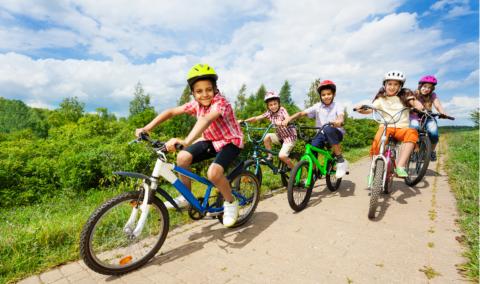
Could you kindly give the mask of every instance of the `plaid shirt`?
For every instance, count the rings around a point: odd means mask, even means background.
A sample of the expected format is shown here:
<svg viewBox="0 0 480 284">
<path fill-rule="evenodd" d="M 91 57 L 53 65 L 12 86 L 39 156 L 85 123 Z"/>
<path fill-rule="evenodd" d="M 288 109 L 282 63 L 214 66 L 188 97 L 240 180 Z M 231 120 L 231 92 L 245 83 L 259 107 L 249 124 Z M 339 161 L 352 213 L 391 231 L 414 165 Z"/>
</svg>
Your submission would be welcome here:
<svg viewBox="0 0 480 284">
<path fill-rule="evenodd" d="M 296 139 L 297 134 L 295 129 L 277 125 L 276 128 L 276 132 L 280 139 L 287 143 L 294 143 Z M 264 118 L 268 118 L 273 124 L 279 124 L 285 120 L 288 114 L 288 113 L 285 108 L 281 107 L 280 107 L 278 111 L 275 113 L 269 110 L 262 115 Z"/>
<path fill-rule="evenodd" d="M 219 112 L 221 115 L 209 125 L 207 129 L 203 133 L 203 137 L 205 140 L 212 141 L 214 148 L 218 152 L 227 144 L 231 143 L 240 148 L 243 148 L 243 134 L 234 114 L 231 104 L 227 101 L 225 97 L 218 93 L 214 97 L 209 107 L 202 106 L 195 100 L 192 101 L 183 105 L 184 112 L 198 118 L 204 116 L 213 111 Z"/>
</svg>

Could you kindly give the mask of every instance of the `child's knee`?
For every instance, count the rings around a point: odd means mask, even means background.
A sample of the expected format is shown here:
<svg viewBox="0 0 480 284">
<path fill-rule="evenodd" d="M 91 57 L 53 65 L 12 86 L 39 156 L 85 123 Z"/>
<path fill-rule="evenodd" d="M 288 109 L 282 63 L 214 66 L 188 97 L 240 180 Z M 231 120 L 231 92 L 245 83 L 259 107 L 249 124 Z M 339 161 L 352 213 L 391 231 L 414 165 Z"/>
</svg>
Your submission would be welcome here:
<svg viewBox="0 0 480 284">
<path fill-rule="evenodd" d="M 191 165 L 193 157 L 192 156 L 189 152 L 185 151 L 180 151 L 177 156 L 177 165 L 182 167 L 186 167 Z"/>
<path fill-rule="evenodd" d="M 220 180 L 224 177 L 224 170 L 222 166 L 218 164 L 214 163 L 209 167 L 209 168 L 207 172 L 207 178 L 214 183 Z"/>
</svg>

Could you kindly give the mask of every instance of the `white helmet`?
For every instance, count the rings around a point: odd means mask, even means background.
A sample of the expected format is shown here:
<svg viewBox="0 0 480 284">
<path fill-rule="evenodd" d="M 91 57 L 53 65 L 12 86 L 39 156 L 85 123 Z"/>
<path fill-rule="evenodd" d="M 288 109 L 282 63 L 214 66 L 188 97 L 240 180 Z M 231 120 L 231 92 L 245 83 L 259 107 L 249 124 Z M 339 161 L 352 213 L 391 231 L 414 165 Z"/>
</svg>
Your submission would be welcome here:
<svg viewBox="0 0 480 284">
<path fill-rule="evenodd" d="M 394 80 L 399 81 L 403 84 L 402 85 L 405 83 L 406 79 L 406 77 L 403 72 L 396 70 L 395 70 L 387 72 L 384 76 L 383 81 L 384 85 L 386 81 L 389 80 Z"/>
<path fill-rule="evenodd" d="M 278 99 L 280 102 L 280 96 L 276 94 L 273 92 L 267 92 L 264 99 L 264 102 L 268 102 L 270 100 L 274 99 Z"/>
</svg>

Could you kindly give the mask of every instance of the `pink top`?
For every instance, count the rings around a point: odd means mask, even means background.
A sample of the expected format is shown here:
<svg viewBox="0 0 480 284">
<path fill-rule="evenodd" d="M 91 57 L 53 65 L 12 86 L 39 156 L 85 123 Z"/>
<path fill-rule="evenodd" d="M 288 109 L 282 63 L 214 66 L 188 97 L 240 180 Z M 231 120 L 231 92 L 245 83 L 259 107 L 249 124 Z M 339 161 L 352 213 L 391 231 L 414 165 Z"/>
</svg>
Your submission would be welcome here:
<svg viewBox="0 0 480 284">
<path fill-rule="evenodd" d="M 240 148 L 243 148 L 243 134 L 234 114 L 231 104 L 227 101 L 225 97 L 218 93 L 214 97 L 209 107 L 204 107 L 195 100 L 194 100 L 183 105 L 184 112 L 198 118 L 204 116 L 212 111 L 216 111 L 221 114 L 217 119 L 213 121 L 203 133 L 203 137 L 205 140 L 212 141 L 214 148 L 218 152 L 227 144 L 231 143 Z"/>
<path fill-rule="evenodd" d="M 276 125 L 276 132 L 280 139 L 287 143 L 294 143 L 297 137 L 296 130 L 293 128 L 289 128 L 284 126 L 280 126 Z M 262 115 L 265 118 L 267 118 L 274 124 L 279 124 L 285 120 L 288 114 L 288 113 L 285 108 L 281 107 L 280 107 L 278 111 L 275 113 L 269 110 Z"/>
</svg>

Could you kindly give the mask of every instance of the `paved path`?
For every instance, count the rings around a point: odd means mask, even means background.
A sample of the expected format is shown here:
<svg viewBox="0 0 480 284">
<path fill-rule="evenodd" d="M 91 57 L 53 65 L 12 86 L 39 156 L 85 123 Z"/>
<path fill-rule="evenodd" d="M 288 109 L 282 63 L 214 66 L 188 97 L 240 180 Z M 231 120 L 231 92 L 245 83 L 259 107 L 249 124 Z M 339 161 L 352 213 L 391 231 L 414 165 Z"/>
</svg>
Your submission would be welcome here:
<svg viewBox="0 0 480 284">
<path fill-rule="evenodd" d="M 381 215 L 373 222 L 366 217 L 369 198 L 365 183 L 370 160 L 364 159 L 350 166 L 350 175 L 346 177 L 337 193 L 330 193 L 326 187 L 324 179 L 317 182 L 308 207 L 300 213 L 295 213 L 289 208 L 286 193 L 282 192 L 260 202 L 253 219 L 242 228 L 226 229 L 216 221 L 199 221 L 172 231 L 160 252 L 150 263 L 138 270 L 120 277 L 99 275 L 90 270 L 80 261 L 65 265 L 39 275 L 24 279 L 21 283 L 212 283 L 459 283 L 466 281 L 457 273 L 455 265 L 463 262 L 460 246 L 454 238 L 460 234 L 454 221 L 457 217 L 455 202 L 440 161 L 430 165 L 426 179 L 415 188 L 409 188 L 400 180 L 394 180 L 394 193 L 381 199 Z M 441 274 L 429 280 L 423 270 Z"/>
</svg>

